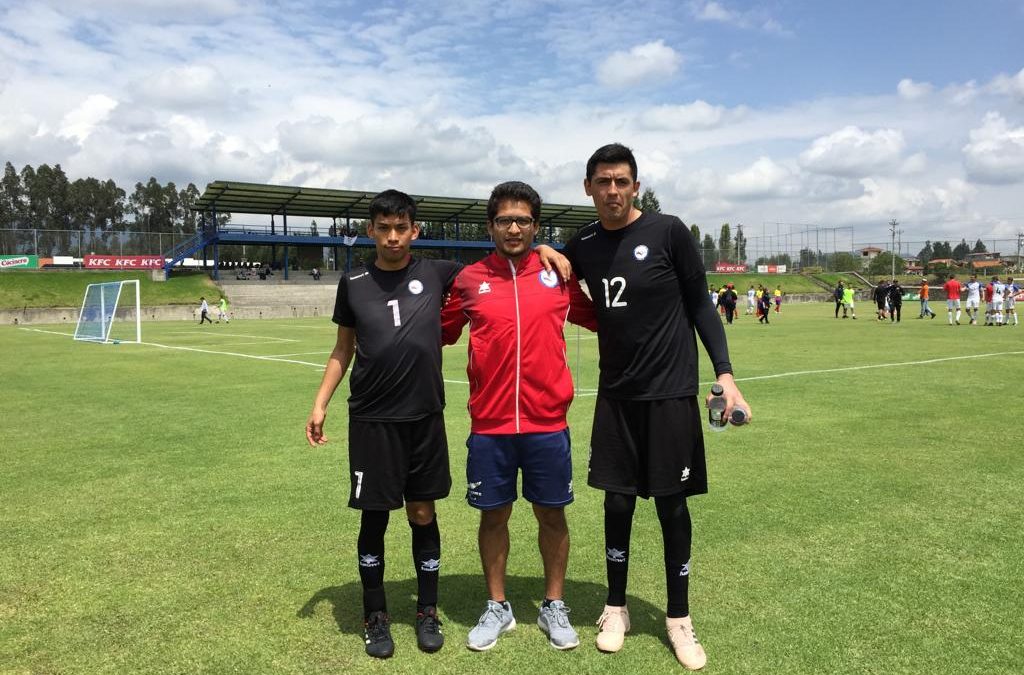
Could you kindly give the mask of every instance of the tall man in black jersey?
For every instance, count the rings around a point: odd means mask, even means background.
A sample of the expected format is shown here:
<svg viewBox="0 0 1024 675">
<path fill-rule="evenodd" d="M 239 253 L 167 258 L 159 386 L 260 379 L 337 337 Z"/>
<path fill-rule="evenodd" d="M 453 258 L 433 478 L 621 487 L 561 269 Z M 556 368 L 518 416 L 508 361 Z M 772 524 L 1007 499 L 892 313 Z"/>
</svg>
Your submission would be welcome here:
<svg viewBox="0 0 1024 675">
<path fill-rule="evenodd" d="M 327 406 L 355 354 L 356 358 L 351 378 L 349 405 L 349 460 L 351 479 L 349 506 L 362 511 L 357 548 L 363 595 L 366 652 L 378 658 L 390 657 L 394 650 L 383 584 L 385 562 L 384 539 L 390 511 L 404 506 L 412 533 L 412 549 L 418 584 L 416 629 L 419 648 L 432 653 L 444 645 L 436 610 L 441 543 L 433 501 L 448 496 L 451 484 L 447 442 L 443 418 L 444 394 L 441 370 L 441 305 L 461 266 L 453 261 L 412 258 L 410 244 L 419 235 L 415 202 L 404 193 L 389 189 L 372 200 L 367 235 L 376 241 L 376 261 L 346 273 L 339 282 L 333 321 L 338 324 L 337 338 L 305 428 L 311 446 L 327 442 L 323 429 Z"/>
<path fill-rule="evenodd" d="M 687 602 L 692 528 L 686 498 L 708 491 L 698 391 L 696 331 L 708 352 L 726 399 L 726 417 L 736 405 L 750 410 L 734 382 L 723 325 L 707 293 L 706 276 L 697 247 L 688 228 L 676 217 L 638 210 L 633 204 L 640 189 L 635 158 L 627 146 L 612 143 L 597 150 L 588 162 L 584 189 L 593 199 L 600 221 L 582 228 L 564 249 L 578 275 L 587 281 L 597 314 L 600 360 L 600 378 L 592 435 L 588 484 L 606 491 L 604 507 L 608 594 L 596 644 L 601 651 L 618 652 L 629 629 L 626 590 L 631 524 L 637 496 L 654 498 L 663 536 L 668 601 L 666 627 L 677 659 L 692 671 L 703 667 L 707 658 L 695 635 Z"/>
</svg>

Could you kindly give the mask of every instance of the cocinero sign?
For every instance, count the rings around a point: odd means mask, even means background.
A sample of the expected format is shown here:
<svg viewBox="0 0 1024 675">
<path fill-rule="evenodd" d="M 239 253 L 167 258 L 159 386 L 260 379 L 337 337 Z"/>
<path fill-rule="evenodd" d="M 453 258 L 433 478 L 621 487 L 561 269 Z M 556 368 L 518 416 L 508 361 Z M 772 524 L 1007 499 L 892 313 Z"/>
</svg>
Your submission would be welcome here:
<svg viewBox="0 0 1024 675">
<path fill-rule="evenodd" d="M 38 257 L 35 255 L 0 255 L 0 269 L 19 268 L 34 268 L 38 267 Z"/>
<path fill-rule="evenodd" d="M 162 256 L 128 256 L 106 255 L 86 255 L 83 259 L 83 267 L 91 269 L 155 269 L 163 267 L 165 261 Z"/>
</svg>

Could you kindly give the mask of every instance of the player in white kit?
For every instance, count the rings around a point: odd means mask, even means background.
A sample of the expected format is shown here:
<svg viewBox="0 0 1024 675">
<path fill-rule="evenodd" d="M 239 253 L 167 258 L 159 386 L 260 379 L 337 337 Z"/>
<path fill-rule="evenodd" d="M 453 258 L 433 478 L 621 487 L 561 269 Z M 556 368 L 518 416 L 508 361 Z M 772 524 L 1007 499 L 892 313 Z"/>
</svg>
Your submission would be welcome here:
<svg viewBox="0 0 1024 675">
<path fill-rule="evenodd" d="M 966 305 L 966 312 L 970 318 L 970 325 L 977 324 L 978 312 L 980 306 L 981 298 L 982 285 L 977 279 L 977 275 L 972 275 L 966 285 L 967 292 Z"/>
</svg>

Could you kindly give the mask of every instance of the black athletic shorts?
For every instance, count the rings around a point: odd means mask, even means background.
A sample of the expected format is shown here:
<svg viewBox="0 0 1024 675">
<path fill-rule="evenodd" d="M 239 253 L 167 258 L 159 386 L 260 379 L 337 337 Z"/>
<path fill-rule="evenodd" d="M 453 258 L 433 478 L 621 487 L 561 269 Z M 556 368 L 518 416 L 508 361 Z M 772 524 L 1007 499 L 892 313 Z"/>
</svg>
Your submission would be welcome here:
<svg viewBox="0 0 1024 675">
<path fill-rule="evenodd" d="M 452 484 L 449 466 L 448 448 L 443 413 L 439 412 L 413 421 L 389 422 L 349 420 L 349 466 L 351 483 L 349 507 L 362 510 L 391 510 L 401 508 L 404 502 L 437 500 L 448 496 Z"/>
<path fill-rule="evenodd" d="M 588 473 L 588 485 L 607 491 L 640 496 L 644 498 L 680 494 L 689 496 L 707 493 L 707 479 L 700 406 L 696 397 L 656 400 L 620 400 L 607 398 L 599 394 L 596 401 Z"/>
</svg>

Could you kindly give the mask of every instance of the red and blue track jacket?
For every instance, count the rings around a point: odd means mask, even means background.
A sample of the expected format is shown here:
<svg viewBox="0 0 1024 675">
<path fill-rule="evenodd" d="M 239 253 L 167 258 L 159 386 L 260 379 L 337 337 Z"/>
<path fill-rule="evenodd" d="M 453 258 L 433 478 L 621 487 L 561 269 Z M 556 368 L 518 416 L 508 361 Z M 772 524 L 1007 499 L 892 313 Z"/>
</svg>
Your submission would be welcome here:
<svg viewBox="0 0 1024 675">
<path fill-rule="evenodd" d="M 442 338 L 445 345 L 457 342 L 465 325 L 470 324 L 468 375 L 470 386 L 469 410 L 474 433 L 493 435 L 559 431 L 567 427 L 566 414 L 573 397 L 573 384 L 567 361 L 563 327 L 567 319 L 592 331 L 598 328 L 593 306 L 574 277 L 567 283 L 562 283 L 555 271 L 546 272 L 535 252 L 531 251 L 516 265 L 495 253 L 476 263 L 467 266 L 458 274 L 442 312 Z"/>
</svg>

